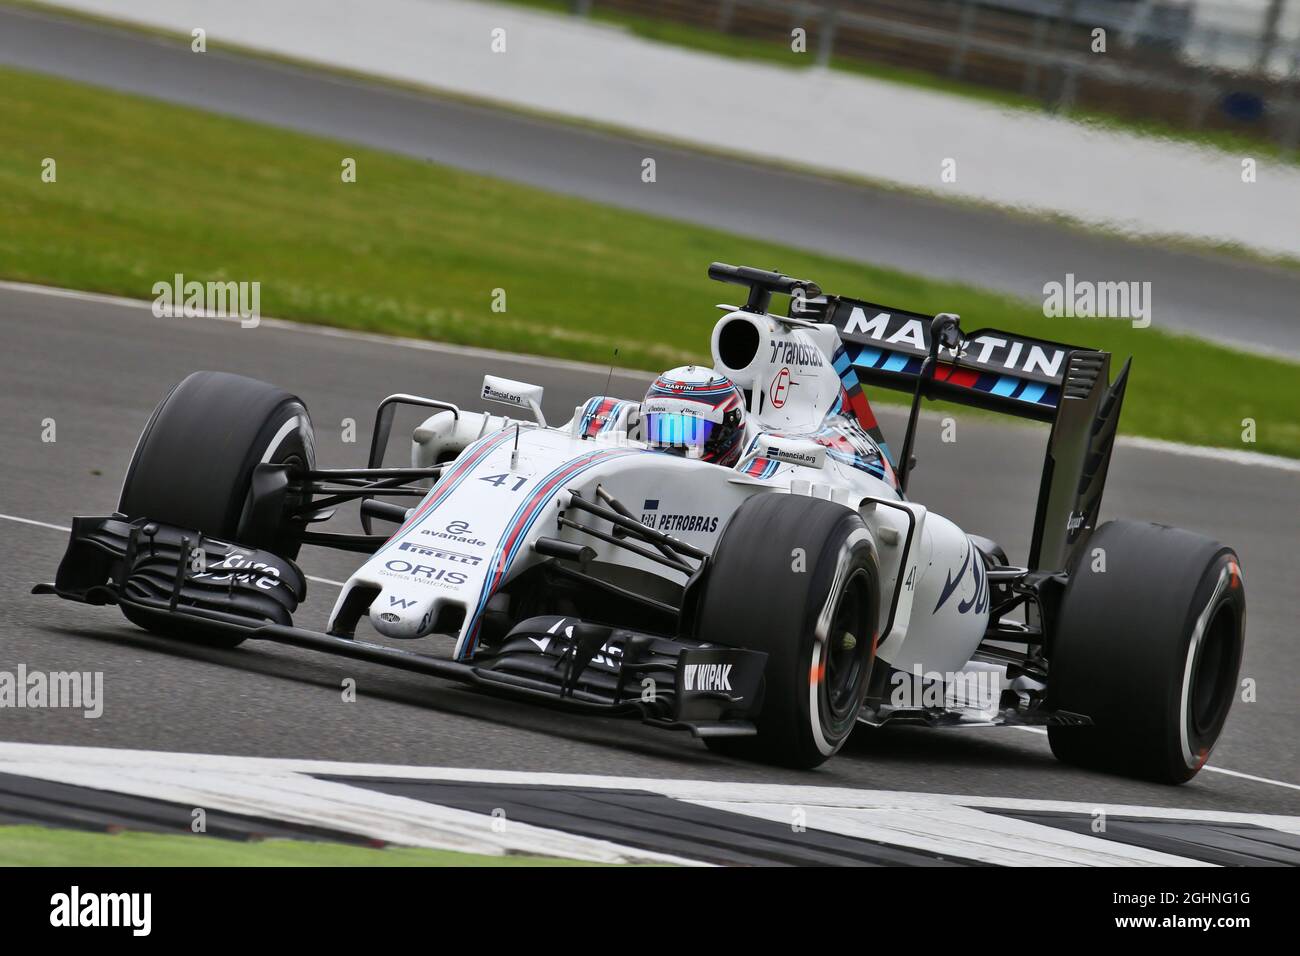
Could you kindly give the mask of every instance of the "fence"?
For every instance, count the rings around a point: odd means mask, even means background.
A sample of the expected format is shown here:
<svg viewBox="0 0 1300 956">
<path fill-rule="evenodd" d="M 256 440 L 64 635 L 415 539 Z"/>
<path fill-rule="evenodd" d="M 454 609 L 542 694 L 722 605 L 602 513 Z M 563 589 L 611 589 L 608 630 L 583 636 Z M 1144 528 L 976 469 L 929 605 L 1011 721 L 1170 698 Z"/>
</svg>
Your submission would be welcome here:
<svg viewBox="0 0 1300 956">
<path fill-rule="evenodd" d="M 612 14 L 673 21 L 728 34 L 789 45 L 794 28 L 806 30 L 808 52 L 820 65 L 862 63 L 914 70 L 1031 98 L 1053 111 L 1084 111 L 1196 130 L 1224 130 L 1270 139 L 1290 151 L 1300 142 L 1300 0 L 1292 8 L 1287 0 L 1213 0 L 838 0 L 572 0 L 575 15 Z"/>
</svg>

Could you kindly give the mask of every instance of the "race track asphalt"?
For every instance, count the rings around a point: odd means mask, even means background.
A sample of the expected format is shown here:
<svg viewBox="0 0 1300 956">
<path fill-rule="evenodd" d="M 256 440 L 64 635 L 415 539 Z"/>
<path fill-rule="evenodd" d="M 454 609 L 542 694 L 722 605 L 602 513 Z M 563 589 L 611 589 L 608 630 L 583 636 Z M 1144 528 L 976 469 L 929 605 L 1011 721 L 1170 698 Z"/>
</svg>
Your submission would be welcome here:
<svg viewBox="0 0 1300 956">
<path fill-rule="evenodd" d="M 193 54 L 186 44 L 28 10 L 0 7 L 0 63 L 391 151 L 602 202 L 937 278 L 956 280 L 1041 302 L 1044 282 L 1063 281 L 1067 273 L 1091 281 L 1150 281 L 1154 325 L 1300 358 L 1300 325 L 1294 307 L 1300 299 L 1300 270 L 1073 230 L 1047 221 L 887 189 L 853 185 L 620 136 L 221 51 L 216 38 L 206 55 Z M 833 142 L 833 131 L 791 131 L 776 126 L 765 135 L 808 135 L 810 143 Z M 640 182 L 641 161 L 648 155 L 656 158 L 658 177 L 653 187 Z"/>
<path fill-rule="evenodd" d="M 111 513 L 137 433 L 168 386 L 195 368 L 225 369 L 276 382 L 302 395 L 313 414 L 322 464 L 363 465 L 374 406 L 384 395 L 404 391 L 445 398 L 473 407 L 485 371 L 544 384 L 548 417 L 558 420 L 584 397 L 604 391 L 606 373 L 549 361 L 490 357 L 433 346 L 411 347 L 322 330 L 264 324 L 255 330 L 213 319 L 155 319 L 148 309 L 0 287 L 0 438 L 5 470 L 0 492 L 0 670 L 103 670 L 106 700 L 103 717 L 91 720 L 71 711 L 0 709 L 0 740 L 300 758 L 836 786 L 1300 814 L 1298 789 L 1206 771 L 1182 788 L 1168 788 L 1064 768 L 1053 761 L 1043 736 L 1011 728 L 935 731 L 902 729 L 854 738 L 839 756 L 813 774 L 777 770 L 716 757 L 690 738 L 622 720 L 586 718 L 501 699 L 457 685 L 279 647 L 250 644 L 233 651 L 198 649 L 154 638 L 128 625 L 114 609 L 89 607 L 29 594 L 33 582 L 52 580 L 67 535 L 10 518 L 67 525 L 73 515 Z M 1236 704 L 1212 765 L 1296 784 L 1297 671 L 1294 635 L 1297 473 L 1126 446 L 1116 449 L 1104 514 L 1147 518 L 1206 532 L 1236 546 L 1243 560 L 1250 611 L 1245 675 L 1257 681 L 1257 701 Z M 913 495 L 968 528 L 1003 540 L 1013 560 L 1024 557 L 1040 464 L 1042 429 L 962 417 L 955 444 L 941 444 L 939 422 L 925 419 Z M 301 560 L 307 573 L 339 581 L 356 565 L 345 555 L 308 548 Z M 336 591 L 315 581 L 297 622 L 321 628 Z M 618 373 L 610 391 L 635 398 L 646 383 L 638 374 Z M 345 704 L 340 689 L 345 676 L 357 680 L 358 700 Z M 344 418 L 357 420 L 357 443 L 341 442 Z M 897 441 L 900 414 L 882 414 L 888 436 Z M 340 530 L 355 530 L 353 512 L 334 519 Z M 393 461 L 407 453 L 395 431 Z M 41 441 L 51 418 L 56 441 Z M 701 305 L 702 340 L 711 312 Z"/>
</svg>

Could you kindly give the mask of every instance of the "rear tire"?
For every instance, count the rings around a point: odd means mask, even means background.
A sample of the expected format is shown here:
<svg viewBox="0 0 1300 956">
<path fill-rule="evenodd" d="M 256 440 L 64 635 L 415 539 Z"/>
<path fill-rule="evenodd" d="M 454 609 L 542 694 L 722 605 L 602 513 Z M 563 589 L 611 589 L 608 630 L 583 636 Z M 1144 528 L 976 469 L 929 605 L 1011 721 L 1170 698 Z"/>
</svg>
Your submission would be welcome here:
<svg viewBox="0 0 1300 956">
<path fill-rule="evenodd" d="M 1092 534 L 1070 574 L 1056 630 L 1049 643 L 1049 705 L 1091 717 L 1092 726 L 1048 726 L 1052 751 L 1061 762 L 1175 785 L 1189 780 L 1205 763 L 1221 731 L 1234 697 L 1244 647 L 1245 596 L 1238 557 L 1230 548 L 1199 534 L 1149 523 L 1118 521 L 1104 524 Z M 1092 570 L 1098 548 L 1105 560 L 1105 573 Z"/>
<path fill-rule="evenodd" d="M 757 737 L 706 738 L 706 745 L 716 752 L 790 767 L 811 768 L 823 763 L 841 747 L 853 728 L 866 691 L 874 655 L 879 603 L 879 570 L 874 540 L 859 516 L 850 509 L 826 500 L 783 494 L 763 494 L 750 498 L 736 511 L 717 546 L 699 607 L 696 635 L 701 640 L 768 653 L 758 704 Z"/>
<path fill-rule="evenodd" d="M 263 549 L 292 561 L 301 545 L 288 525 L 264 526 L 257 524 L 249 509 L 253 470 L 260 463 L 290 463 L 308 468 L 315 467 L 314 436 L 308 411 L 295 395 L 264 382 L 224 372 L 199 371 L 182 380 L 158 405 L 141 435 L 126 474 L 118 509 L 129 520 L 146 518 L 229 542 Z M 237 646 L 244 639 L 191 622 L 178 623 L 167 615 L 122 606 L 129 621 L 159 635 L 225 647 Z"/>
</svg>

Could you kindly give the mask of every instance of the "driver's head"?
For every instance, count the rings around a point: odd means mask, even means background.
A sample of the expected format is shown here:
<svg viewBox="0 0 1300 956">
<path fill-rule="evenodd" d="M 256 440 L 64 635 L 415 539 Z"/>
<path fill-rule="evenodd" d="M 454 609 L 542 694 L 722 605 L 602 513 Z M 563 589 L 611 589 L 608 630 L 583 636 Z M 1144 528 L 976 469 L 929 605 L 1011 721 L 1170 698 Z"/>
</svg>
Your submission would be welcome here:
<svg viewBox="0 0 1300 956">
<path fill-rule="evenodd" d="M 732 381 L 708 368 L 689 366 L 668 371 L 658 377 L 647 392 L 641 411 L 642 436 L 650 448 L 729 466 L 739 460 L 745 425 L 745 406 L 742 392 Z"/>
</svg>

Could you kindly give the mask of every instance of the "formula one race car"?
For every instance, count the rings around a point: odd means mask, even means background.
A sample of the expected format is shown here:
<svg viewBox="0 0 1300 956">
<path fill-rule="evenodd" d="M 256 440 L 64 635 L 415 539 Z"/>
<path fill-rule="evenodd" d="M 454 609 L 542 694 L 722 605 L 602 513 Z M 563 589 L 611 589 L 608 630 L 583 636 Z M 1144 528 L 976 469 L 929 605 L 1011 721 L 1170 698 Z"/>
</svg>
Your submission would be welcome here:
<svg viewBox="0 0 1300 956">
<path fill-rule="evenodd" d="M 1189 531 L 1131 521 L 1096 522 L 1130 365 L 1110 381 L 1110 354 L 988 329 L 963 335 L 955 315 L 926 316 L 823 293 L 811 282 L 752 268 L 713 264 L 710 277 L 748 288 L 746 304 L 725 309 L 712 334 L 713 367 L 685 367 L 659 376 L 642 403 L 597 395 L 558 428 L 545 423 L 541 387 L 486 376 L 481 398 L 515 408 L 518 418 L 464 410 L 448 402 L 398 394 L 379 404 L 367 468 L 318 469 L 308 410 L 297 397 L 268 384 L 221 372 L 196 372 L 174 387 L 151 416 L 133 454 L 115 515 L 77 518 L 55 583 L 35 590 L 93 604 L 117 604 L 132 622 L 165 637 L 234 647 L 246 639 L 266 640 L 433 675 L 597 714 L 629 714 L 656 726 L 689 730 L 714 751 L 807 768 L 833 756 L 857 724 L 1044 724 L 1056 757 L 1073 764 L 1175 783 L 1191 778 L 1207 759 L 1229 711 L 1243 649 L 1245 612 L 1241 568 L 1232 549 Z M 1013 566 L 999 544 L 968 533 L 905 495 L 920 404 L 934 397 L 1052 423 L 1026 565 Z M 340 592 L 324 634 L 292 625 L 307 584 L 294 559 L 304 543 L 366 554 Z M 892 454 L 871 411 L 864 385 L 911 391 L 911 418 L 898 455 Z M 382 464 L 397 407 L 429 409 L 413 436 L 410 468 Z M 355 637 L 363 617 L 383 638 L 455 645 L 448 653 L 422 653 Z M 353 499 L 360 502 L 360 535 L 312 529 Z M 769 312 L 773 294 L 791 296 L 786 317 Z M 392 533 L 374 533 L 376 520 L 398 525 Z"/>
</svg>

